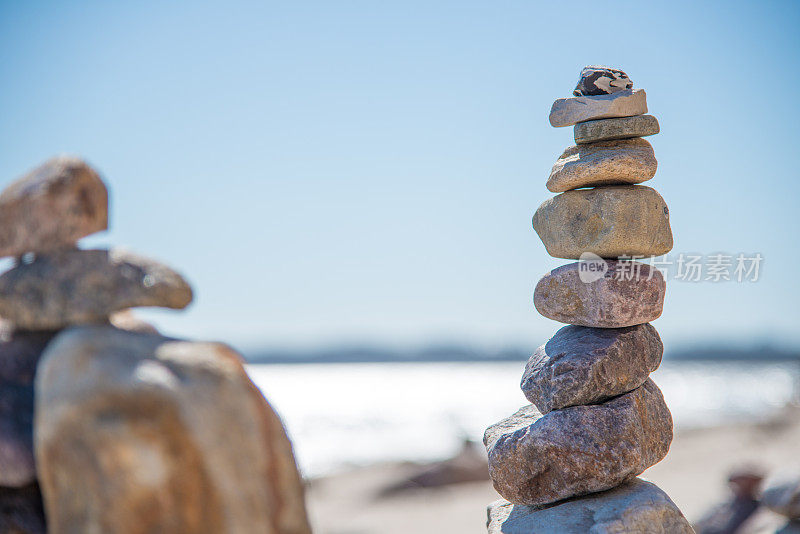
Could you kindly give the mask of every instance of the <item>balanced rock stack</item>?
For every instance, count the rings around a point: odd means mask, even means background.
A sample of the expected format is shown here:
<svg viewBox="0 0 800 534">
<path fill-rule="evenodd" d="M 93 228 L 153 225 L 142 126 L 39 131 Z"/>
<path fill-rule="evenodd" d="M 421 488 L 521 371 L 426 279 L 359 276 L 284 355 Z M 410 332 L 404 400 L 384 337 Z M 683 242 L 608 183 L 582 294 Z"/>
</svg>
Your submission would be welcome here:
<svg viewBox="0 0 800 534">
<path fill-rule="evenodd" d="M 279 419 L 246 374 L 238 354 L 222 344 L 185 341 L 160 336 L 153 327 L 134 318 L 127 309 L 140 305 L 184 309 L 192 300 L 192 290 L 182 276 L 163 264 L 122 250 L 79 250 L 77 240 L 108 227 L 108 193 L 104 183 L 93 169 L 77 158 L 56 157 L 10 185 L 0 195 L 0 257 L 16 257 L 16 264 L 0 276 L 0 430 L 0 532 L 31 533 L 239 532 L 304 534 L 309 532 L 300 480 L 289 441 Z"/>
<path fill-rule="evenodd" d="M 484 438 L 494 487 L 504 499 L 491 504 L 488 511 L 490 533 L 554 533 L 693 532 L 680 511 L 661 489 L 636 477 L 667 454 L 672 438 L 672 418 L 659 389 L 648 376 L 660 365 L 664 345 L 650 322 L 661 315 L 666 283 L 660 271 L 628 258 L 664 255 L 673 247 L 667 206 L 656 190 L 638 184 L 654 177 L 657 163 L 651 145 L 641 137 L 659 133 L 658 121 L 647 113 L 645 91 L 635 88 L 624 71 L 591 65 L 583 69 L 573 97 L 555 101 L 549 118 L 553 127 L 574 126 L 575 145 L 566 149 L 553 167 L 546 187 L 558 195 L 544 202 L 533 216 L 533 226 L 551 256 L 581 261 L 556 268 L 538 282 L 534 295 L 535 308 L 545 317 L 568 324 L 534 352 L 524 372 L 520 388 L 531 404 L 487 429 Z"/>
</svg>

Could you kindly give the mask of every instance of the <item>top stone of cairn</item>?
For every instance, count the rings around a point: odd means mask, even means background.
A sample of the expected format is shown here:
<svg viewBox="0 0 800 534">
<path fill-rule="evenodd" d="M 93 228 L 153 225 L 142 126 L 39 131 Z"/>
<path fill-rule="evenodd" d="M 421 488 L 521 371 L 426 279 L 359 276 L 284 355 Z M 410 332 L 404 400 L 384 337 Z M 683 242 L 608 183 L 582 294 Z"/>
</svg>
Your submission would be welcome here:
<svg viewBox="0 0 800 534">
<path fill-rule="evenodd" d="M 37 253 L 72 246 L 82 237 L 107 229 L 108 225 L 108 191 L 96 172 L 82 160 L 73 157 L 61 156 L 49 160 L 8 186 L 0 195 L 0 257 L 19 256 L 30 252 Z"/>
<path fill-rule="evenodd" d="M 633 88 L 633 83 L 624 71 L 605 66 L 597 65 L 585 66 L 581 71 L 579 80 L 573 93 L 574 96 L 594 96 L 606 94 L 611 94 L 620 91 Z"/>
</svg>

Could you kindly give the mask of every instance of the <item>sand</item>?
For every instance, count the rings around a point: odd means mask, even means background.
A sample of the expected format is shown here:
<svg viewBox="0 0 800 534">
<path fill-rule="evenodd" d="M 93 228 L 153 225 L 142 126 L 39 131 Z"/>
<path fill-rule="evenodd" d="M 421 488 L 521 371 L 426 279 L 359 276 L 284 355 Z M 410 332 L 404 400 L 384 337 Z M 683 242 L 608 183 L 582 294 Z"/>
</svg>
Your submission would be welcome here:
<svg viewBox="0 0 800 534">
<path fill-rule="evenodd" d="M 377 497 L 380 490 L 419 469 L 411 464 L 390 464 L 355 469 L 311 482 L 308 495 L 309 510 L 316 534 L 448 534 L 477 534 L 486 532 L 486 504 L 498 498 L 489 481 L 464 483 L 435 489 L 417 489 L 388 497 Z M 772 475 L 800 471 L 800 410 L 788 409 L 769 421 L 744 423 L 740 425 L 690 430 L 677 433 L 667 458 L 643 474 L 667 492 L 691 522 L 696 520 L 711 506 L 718 503 L 727 496 L 726 477 L 731 470 L 746 464 L 759 466 Z"/>
</svg>

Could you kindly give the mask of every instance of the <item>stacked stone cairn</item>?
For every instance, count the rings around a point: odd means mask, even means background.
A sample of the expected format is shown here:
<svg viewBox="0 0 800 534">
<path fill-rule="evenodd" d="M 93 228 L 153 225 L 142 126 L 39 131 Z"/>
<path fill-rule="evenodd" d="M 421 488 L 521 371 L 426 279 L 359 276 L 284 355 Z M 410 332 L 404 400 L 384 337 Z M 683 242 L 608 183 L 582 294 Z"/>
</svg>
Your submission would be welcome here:
<svg viewBox="0 0 800 534">
<path fill-rule="evenodd" d="M 535 308 L 545 317 L 567 324 L 533 354 L 527 364 L 520 387 L 531 404 L 487 429 L 484 437 L 493 485 L 503 498 L 488 507 L 489 533 L 614 533 L 631 532 L 676 533 L 693 532 L 681 512 L 660 488 L 636 477 L 666 456 L 672 439 L 672 418 L 660 391 L 648 375 L 660 365 L 664 345 L 650 322 L 661 315 L 666 285 L 661 273 L 647 264 L 629 260 L 666 254 L 673 244 L 667 206 L 656 190 L 638 184 L 654 177 L 657 163 L 651 145 L 642 137 L 659 133 L 658 121 L 647 113 L 645 90 L 635 88 L 624 71 L 592 65 L 583 69 L 573 97 L 556 100 L 549 115 L 553 127 L 574 126 L 575 145 L 566 149 L 553 167 L 546 187 L 558 195 L 545 201 L 533 216 L 533 225 L 551 257 L 582 261 L 558 267 L 539 280 L 534 293 Z"/>
<path fill-rule="evenodd" d="M 14 258 L 15 264 L 0 276 L 0 483 L 0 533 L 141 533 L 148 532 L 309 534 L 303 491 L 290 443 L 278 417 L 245 373 L 240 356 L 224 344 L 187 341 L 162 336 L 151 326 L 135 318 L 127 309 L 141 305 L 184 309 L 192 301 L 192 289 L 179 273 L 155 261 L 121 250 L 80 250 L 77 240 L 108 228 L 108 191 L 97 173 L 80 159 L 57 156 L 7 187 L 0 195 L 0 257 Z"/>
</svg>

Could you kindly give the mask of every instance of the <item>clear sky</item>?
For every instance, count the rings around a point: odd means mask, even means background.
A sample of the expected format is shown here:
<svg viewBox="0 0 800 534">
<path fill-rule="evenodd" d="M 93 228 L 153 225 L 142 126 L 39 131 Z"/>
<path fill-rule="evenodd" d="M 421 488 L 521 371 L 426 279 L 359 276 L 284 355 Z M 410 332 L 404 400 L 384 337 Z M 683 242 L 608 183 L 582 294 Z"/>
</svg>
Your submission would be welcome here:
<svg viewBox="0 0 800 534">
<path fill-rule="evenodd" d="M 186 312 L 145 312 L 168 333 L 227 341 L 243 348 L 265 345 L 311 347 L 360 342 L 401 345 L 452 342 L 488 347 L 542 344 L 560 325 L 536 314 L 530 297 L 540 275 L 565 261 L 548 258 L 529 221 L 537 206 L 551 195 L 544 187 L 551 165 L 572 139 L 572 128 L 550 128 L 546 117 L 554 99 L 570 95 L 582 65 L 600 63 L 621 67 L 648 96 L 649 111 L 659 119 L 663 133 L 651 138 L 660 166 L 652 182 L 669 204 L 677 254 L 762 253 L 760 280 L 754 283 L 687 283 L 670 279 L 663 317 L 655 323 L 668 347 L 697 342 L 800 344 L 798 221 L 798 128 L 800 117 L 800 4 L 793 2 L 571 2 L 403 2 L 0 2 L 0 184 L 5 184 L 60 151 L 82 155 L 101 171 L 111 189 L 111 231 L 85 240 L 87 246 L 123 246 L 161 260 L 183 272 L 195 287 L 196 300 Z"/>
</svg>

